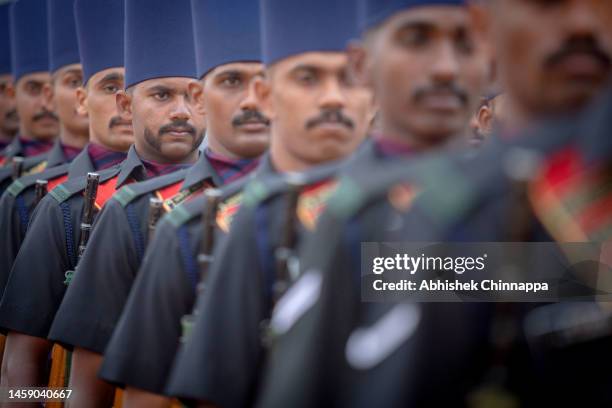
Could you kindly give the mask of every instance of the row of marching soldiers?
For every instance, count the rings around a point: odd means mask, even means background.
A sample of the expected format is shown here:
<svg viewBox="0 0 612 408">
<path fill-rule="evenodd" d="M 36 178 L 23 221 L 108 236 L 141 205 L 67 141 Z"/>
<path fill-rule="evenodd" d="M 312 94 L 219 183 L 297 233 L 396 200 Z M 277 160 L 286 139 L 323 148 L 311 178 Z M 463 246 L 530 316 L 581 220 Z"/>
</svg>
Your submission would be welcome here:
<svg viewBox="0 0 612 408">
<path fill-rule="evenodd" d="M 606 303 L 369 303 L 361 301 L 361 242 L 589 242 L 602 244 L 601 267 L 612 266 L 612 136 L 612 94 L 605 88 L 612 72 L 612 2 L 593 0 L 526 1 L 378 0 L 19 0 L 0 6 L 0 137 L 10 143 L 2 152 L 0 218 L 0 326 L 5 337 L 1 381 L 3 387 L 47 386 L 71 388 L 69 407 L 249 406 L 276 407 L 364 406 L 444 407 L 611 406 L 612 318 Z"/>
</svg>

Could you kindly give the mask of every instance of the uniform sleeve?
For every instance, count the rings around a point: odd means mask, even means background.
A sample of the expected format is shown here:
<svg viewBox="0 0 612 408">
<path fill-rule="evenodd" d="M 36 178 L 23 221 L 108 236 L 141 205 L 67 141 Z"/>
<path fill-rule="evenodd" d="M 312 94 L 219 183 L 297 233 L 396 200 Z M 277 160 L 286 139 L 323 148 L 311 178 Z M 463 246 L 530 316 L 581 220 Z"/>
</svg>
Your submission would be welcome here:
<svg viewBox="0 0 612 408">
<path fill-rule="evenodd" d="M 217 405 L 225 407 L 239 407 L 248 405 L 256 386 L 256 373 L 262 353 L 260 339 L 260 322 L 264 319 L 265 301 L 261 295 L 263 284 L 261 278 L 261 269 L 258 265 L 256 235 L 253 230 L 251 214 L 243 209 L 239 213 L 233 223 L 229 236 L 222 242 L 215 252 L 214 264 L 204 298 L 198 300 L 197 317 L 190 339 L 180 351 L 169 382 L 168 395 L 190 399 L 210 401 Z"/>
<path fill-rule="evenodd" d="M 132 386 L 162 395 L 181 336 L 181 318 L 192 311 L 195 295 L 195 286 L 186 271 L 184 257 L 191 256 L 195 261 L 193 239 L 188 240 L 186 224 L 177 229 L 168 222 L 161 221 L 157 228 L 155 237 L 147 251 L 123 313 L 106 351 L 100 375 L 104 379 L 113 383 Z"/>
<path fill-rule="evenodd" d="M 21 332 L 33 336 L 46 337 L 58 307 L 65 292 L 64 275 L 70 266 L 66 248 L 64 218 L 60 206 L 52 197 L 47 196 L 39 204 L 28 228 L 28 232 L 14 262 L 0 306 L 0 327 L 9 330 Z"/>
<path fill-rule="evenodd" d="M 84 348 L 101 354 L 106 347 L 127 298 L 137 270 L 138 264 L 135 246 L 124 209 L 117 201 L 111 199 L 105 205 L 97 218 L 89 241 L 53 323 L 49 336 L 50 339 L 68 345 Z"/>
<path fill-rule="evenodd" d="M 0 244 L 0 293 L 3 293 L 14 260 L 18 250 L 17 237 L 17 233 L 16 229 L 19 228 L 19 220 L 15 211 L 15 197 L 9 193 L 2 195 L 0 202 L 0 232 L 3 238 Z"/>
</svg>

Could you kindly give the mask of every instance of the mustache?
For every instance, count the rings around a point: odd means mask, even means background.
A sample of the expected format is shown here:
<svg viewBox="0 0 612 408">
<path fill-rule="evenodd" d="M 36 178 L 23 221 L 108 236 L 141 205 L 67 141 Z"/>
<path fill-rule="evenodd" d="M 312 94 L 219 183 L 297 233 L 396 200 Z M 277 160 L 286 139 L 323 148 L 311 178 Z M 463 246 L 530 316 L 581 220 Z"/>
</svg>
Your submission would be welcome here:
<svg viewBox="0 0 612 408">
<path fill-rule="evenodd" d="M 47 119 L 51 119 L 57 121 L 59 120 L 57 116 L 57 115 L 52 112 L 45 110 L 44 110 L 32 116 L 32 121 L 38 121 L 47 118 Z"/>
<path fill-rule="evenodd" d="M 5 119 L 10 120 L 10 119 L 14 119 L 17 120 L 18 118 L 18 114 L 16 108 L 5 113 Z"/>
<path fill-rule="evenodd" d="M 335 124 L 339 123 L 352 130 L 355 126 L 353 120 L 344 114 L 341 109 L 329 109 L 321 111 L 320 115 L 307 121 L 305 126 L 307 130 L 309 130 L 315 127 L 325 123 L 331 123 Z"/>
<path fill-rule="evenodd" d="M 109 129 L 113 129 L 111 128 L 122 125 L 131 126 L 131 121 L 125 120 L 118 116 L 115 116 L 110 119 L 108 126 Z"/>
<path fill-rule="evenodd" d="M 558 64 L 563 62 L 565 59 L 575 55 L 587 55 L 595 59 L 603 66 L 607 68 L 612 65 L 612 60 L 609 54 L 604 51 L 597 40 L 591 36 L 578 38 L 574 37 L 565 42 L 561 49 L 549 56 L 545 61 L 545 65 L 548 67 L 553 67 Z"/>
<path fill-rule="evenodd" d="M 232 120 L 232 126 L 237 127 L 249 123 L 260 123 L 264 124 L 268 126 L 270 125 L 270 120 L 266 117 L 258 110 L 247 110 L 242 113 L 236 116 Z"/>
<path fill-rule="evenodd" d="M 419 102 L 427 96 L 431 94 L 448 93 L 453 95 L 460 100 L 463 105 L 467 105 L 469 98 L 468 93 L 454 82 L 449 82 L 447 83 L 438 83 L 431 85 L 425 86 L 418 88 L 414 91 L 413 96 L 414 101 Z"/>
<path fill-rule="evenodd" d="M 196 134 L 196 129 L 186 121 L 182 120 L 181 121 L 177 121 L 164 125 L 159 129 L 158 133 L 159 137 L 165 133 L 174 132 L 185 132 L 189 133 L 194 138 Z"/>
</svg>

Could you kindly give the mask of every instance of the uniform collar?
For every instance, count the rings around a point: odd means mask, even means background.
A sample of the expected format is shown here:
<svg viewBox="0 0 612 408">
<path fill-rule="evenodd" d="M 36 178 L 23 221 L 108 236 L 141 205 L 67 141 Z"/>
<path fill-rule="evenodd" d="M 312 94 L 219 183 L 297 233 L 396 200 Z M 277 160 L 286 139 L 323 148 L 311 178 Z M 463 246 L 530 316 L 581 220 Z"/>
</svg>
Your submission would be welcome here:
<svg viewBox="0 0 612 408">
<path fill-rule="evenodd" d="M 2 155 L 6 157 L 11 157 L 19 154 L 22 150 L 21 138 L 19 134 L 13 138 L 13 139 L 9 145 L 3 150 Z"/>
<path fill-rule="evenodd" d="M 90 172 L 96 171 L 88 152 L 87 145 L 82 150 L 74 159 L 71 163 L 68 170 L 68 178 L 71 179 L 75 177 L 82 176 Z"/>
<path fill-rule="evenodd" d="M 47 154 L 47 160 L 46 168 L 50 168 L 67 162 L 68 161 L 64 154 L 60 140 L 57 138 L 54 142 L 52 147 Z"/>
<path fill-rule="evenodd" d="M 138 181 L 146 180 L 146 171 L 143 164 L 138 155 L 135 149 L 134 145 L 132 145 L 129 150 L 126 158 L 120 165 L 120 171 L 117 180 L 116 189 L 120 188 L 124 184 L 128 181 L 128 179 L 132 178 Z"/>
<path fill-rule="evenodd" d="M 181 188 L 183 190 L 188 189 L 196 184 L 206 180 L 212 181 L 215 186 L 220 186 L 223 184 L 221 179 L 212 166 L 203 151 L 194 165 L 189 169 Z"/>
</svg>

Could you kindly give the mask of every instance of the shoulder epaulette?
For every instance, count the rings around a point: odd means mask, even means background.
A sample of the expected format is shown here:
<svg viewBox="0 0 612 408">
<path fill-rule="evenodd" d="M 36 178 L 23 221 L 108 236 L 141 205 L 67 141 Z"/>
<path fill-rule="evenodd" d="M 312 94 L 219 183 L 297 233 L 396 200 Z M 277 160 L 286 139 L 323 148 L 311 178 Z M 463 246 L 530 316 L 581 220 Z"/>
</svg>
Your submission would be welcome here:
<svg viewBox="0 0 612 408">
<path fill-rule="evenodd" d="M 172 184 L 182 180 L 186 177 L 187 170 L 179 170 L 166 175 L 155 177 L 151 179 L 139 182 L 123 187 L 113 195 L 113 199 L 117 200 L 124 208 L 126 206 L 131 202 L 142 195 L 156 191 L 164 186 Z"/>
<path fill-rule="evenodd" d="M 15 197 L 21 194 L 26 189 L 35 185 L 37 180 L 48 180 L 53 179 L 63 174 L 67 173 L 69 164 L 65 164 L 60 166 L 54 167 L 47 170 L 38 174 L 29 175 L 22 177 L 15 181 L 8 187 L 6 191 L 10 194 Z"/>
<path fill-rule="evenodd" d="M 60 185 L 53 189 L 49 194 L 50 195 L 59 203 L 61 203 L 65 201 L 69 198 L 75 193 L 78 191 L 71 192 L 65 185 L 61 184 Z"/>
<path fill-rule="evenodd" d="M 338 182 L 338 186 L 335 192 L 329 200 L 328 205 L 328 210 L 332 212 L 337 217 L 344 218 L 348 218 L 360 208 L 365 200 L 365 195 L 363 190 L 351 177 L 342 177 Z"/>
<path fill-rule="evenodd" d="M 176 227 L 179 227 L 188 221 L 197 214 L 191 212 L 186 209 L 184 205 L 182 205 L 175 208 L 175 209 L 168 213 L 166 217 L 171 224 Z"/>
<path fill-rule="evenodd" d="M 112 198 L 120 203 L 122 207 L 126 206 L 139 195 L 128 185 L 123 187 L 119 191 L 114 194 Z"/>
<path fill-rule="evenodd" d="M 255 179 L 248 183 L 244 189 L 243 202 L 244 205 L 250 207 L 254 207 L 263 200 L 269 195 L 269 190 L 265 184 L 260 180 Z"/>
<path fill-rule="evenodd" d="M 49 195 L 53 197 L 58 203 L 62 203 L 71 197 L 82 192 L 86 186 L 86 177 L 84 176 L 79 177 L 59 185 L 49 192 Z M 100 183 L 101 185 L 118 175 L 120 169 L 117 167 L 110 167 L 99 172 L 100 176 Z M 98 192 L 98 196 L 100 196 L 100 186 Z"/>
</svg>

